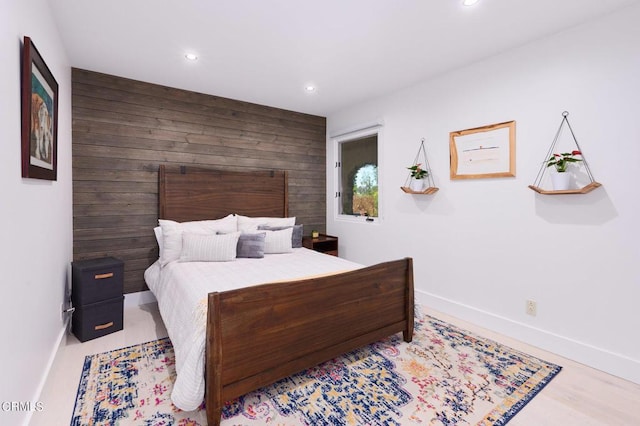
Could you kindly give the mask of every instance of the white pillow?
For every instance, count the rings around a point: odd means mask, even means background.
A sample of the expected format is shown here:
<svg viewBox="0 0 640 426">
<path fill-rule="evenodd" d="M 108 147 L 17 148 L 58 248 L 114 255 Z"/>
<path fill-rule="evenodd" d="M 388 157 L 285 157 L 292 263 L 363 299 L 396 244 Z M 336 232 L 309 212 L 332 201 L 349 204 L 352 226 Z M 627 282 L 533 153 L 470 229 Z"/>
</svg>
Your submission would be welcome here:
<svg viewBox="0 0 640 426">
<path fill-rule="evenodd" d="M 159 219 L 159 223 L 162 231 L 162 238 L 163 242 L 160 254 L 160 263 L 163 267 L 170 262 L 179 259 L 182 251 L 182 233 L 187 232 L 204 234 L 220 232 L 221 233 L 230 233 L 237 232 L 237 218 L 233 215 L 228 215 L 227 217 L 216 220 L 210 220 L 186 222 L 181 223 L 170 220 Z"/>
<path fill-rule="evenodd" d="M 255 233 L 260 225 L 267 226 L 275 227 L 284 226 L 295 226 L 296 217 L 283 218 L 271 217 L 249 217 L 240 215 L 236 215 L 238 222 L 238 231 L 251 233 Z"/>
<path fill-rule="evenodd" d="M 158 245 L 161 254 L 163 247 L 163 241 L 162 228 L 159 226 L 158 226 L 154 228 L 154 232 Z"/>
<path fill-rule="evenodd" d="M 201 234 L 185 232 L 182 235 L 183 239 L 182 250 L 180 258 L 180 262 L 214 262 L 231 261 L 236 258 L 236 248 L 240 234 L 239 232 L 224 234 Z"/>
<path fill-rule="evenodd" d="M 293 251 L 292 244 L 292 236 L 293 228 L 287 228 L 282 230 L 272 231 L 266 230 L 260 232 L 266 232 L 265 241 L 265 247 L 264 252 L 265 254 L 288 253 Z"/>
</svg>

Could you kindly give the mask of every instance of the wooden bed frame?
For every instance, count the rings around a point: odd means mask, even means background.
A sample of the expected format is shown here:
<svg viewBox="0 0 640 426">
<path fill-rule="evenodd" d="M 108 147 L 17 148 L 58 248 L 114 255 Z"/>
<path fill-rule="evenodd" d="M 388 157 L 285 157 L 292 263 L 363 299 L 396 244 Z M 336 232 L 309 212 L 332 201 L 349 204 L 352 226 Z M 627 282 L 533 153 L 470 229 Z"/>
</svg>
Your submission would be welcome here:
<svg viewBox="0 0 640 426">
<path fill-rule="evenodd" d="M 221 411 L 225 402 L 308 368 L 401 331 L 405 341 L 411 342 L 414 325 L 414 298 L 412 258 L 406 258 L 334 275 L 254 286 L 236 290 L 209 293 L 206 346 L 206 392 L 205 399 L 208 424 L 220 425 Z M 251 216 L 286 217 L 288 213 L 287 173 L 283 171 L 263 172 L 232 172 L 189 167 L 170 168 L 161 165 L 159 169 L 159 218 L 181 221 L 215 219 L 233 213 Z"/>
</svg>

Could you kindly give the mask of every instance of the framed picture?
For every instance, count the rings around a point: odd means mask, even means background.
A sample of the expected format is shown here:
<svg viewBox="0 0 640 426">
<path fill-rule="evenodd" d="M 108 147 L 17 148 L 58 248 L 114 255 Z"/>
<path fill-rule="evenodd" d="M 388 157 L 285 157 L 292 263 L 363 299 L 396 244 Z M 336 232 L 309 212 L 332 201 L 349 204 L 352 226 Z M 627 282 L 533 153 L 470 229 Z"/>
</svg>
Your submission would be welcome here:
<svg viewBox="0 0 640 426">
<path fill-rule="evenodd" d="M 450 133 L 450 179 L 470 179 L 504 177 L 515 177 L 515 121 L 512 121 L 475 128 Z"/>
<path fill-rule="evenodd" d="M 22 75 L 21 79 L 22 111 L 22 177 L 52 180 L 57 180 L 57 142 L 58 108 L 58 84 L 29 37 L 25 36 L 22 55 Z"/>
</svg>

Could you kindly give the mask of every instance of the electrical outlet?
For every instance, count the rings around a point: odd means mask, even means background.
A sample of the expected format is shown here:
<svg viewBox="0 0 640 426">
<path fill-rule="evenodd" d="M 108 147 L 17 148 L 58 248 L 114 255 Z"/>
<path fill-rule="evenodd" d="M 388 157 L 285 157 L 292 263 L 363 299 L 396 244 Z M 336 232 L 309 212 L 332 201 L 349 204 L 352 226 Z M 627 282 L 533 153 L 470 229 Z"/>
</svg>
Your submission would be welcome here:
<svg viewBox="0 0 640 426">
<path fill-rule="evenodd" d="M 65 319 L 65 307 L 64 302 L 60 304 L 60 311 L 59 309 L 60 314 L 60 318 L 63 322 Z"/>
<path fill-rule="evenodd" d="M 526 301 L 526 314 L 533 316 L 536 316 L 537 310 L 537 305 L 536 301 L 530 299 Z"/>
</svg>

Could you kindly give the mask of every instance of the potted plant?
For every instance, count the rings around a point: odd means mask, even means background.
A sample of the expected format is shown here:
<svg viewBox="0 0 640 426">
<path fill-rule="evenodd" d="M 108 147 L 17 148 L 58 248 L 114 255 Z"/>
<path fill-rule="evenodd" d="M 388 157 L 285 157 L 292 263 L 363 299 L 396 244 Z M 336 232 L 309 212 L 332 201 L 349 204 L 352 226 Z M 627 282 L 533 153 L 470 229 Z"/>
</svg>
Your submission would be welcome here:
<svg viewBox="0 0 640 426">
<path fill-rule="evenodd" d="M 411 180 L 410 187 L 412 191 L 421 192 L 424 188 L 424 180 L 422 180 L 428 176 L 428 171 L 422 168 L 420 163 L 414 165 L 407 168 L 411 171 L 412 182 Z"/>
<path fill-rule="evenodd" d="M 571 162 L 572 163 L 583 161 L 582 159 L 576 157 L 581 156 L 581 151 L 575 150 L 570 153 L 562 153 L 560 154 L 554 153 L 547 161 L 546 167 L 554 166 L 556 173 L 551 174 L 552 183 L 555 190 L 565 190 L 569 188 L 569 183 L 571 175 L 567 172 L 567 168 Z"/>
</svg>

